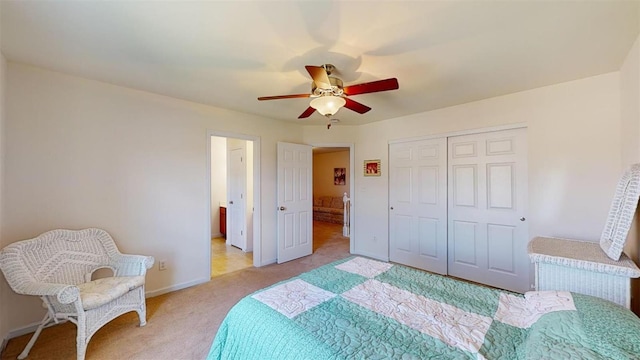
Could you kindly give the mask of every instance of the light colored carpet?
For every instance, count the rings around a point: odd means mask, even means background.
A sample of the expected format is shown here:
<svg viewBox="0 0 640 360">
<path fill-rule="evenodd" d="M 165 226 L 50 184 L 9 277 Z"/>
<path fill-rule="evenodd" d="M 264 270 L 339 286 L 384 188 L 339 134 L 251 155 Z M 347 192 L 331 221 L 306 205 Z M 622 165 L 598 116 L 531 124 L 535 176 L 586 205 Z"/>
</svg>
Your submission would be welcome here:
<svg viewBox="0 0 640 360">
<path fill-rule="evenodd" d="M 151 360 L 174 359 L 204 359 L 220 324 L 230 308 L 243 297 L 259 289 L 317 267 L 349 256 L 349 239 L 341 236 L 341 225 L 318 222 L 314 222 L 314 251 L 313 255 L 279 265 L 275 264 L 259 268 L 249 268 L 215 277 L 208 283 L 156 297 L 147 299 L 147 325 L 139 329 L 136 313 L 128 313 L 114 320 L 99 330 L 90 341 L 87 351 L 86 359 L 147 359 Z M 76 331 L 74 324 L 68 323 L 44 329 L 30 353 L 28 359 L 76 359 L 75 341 Z M 15 359 L 30 338 L 30 334 L 11 339 L 2 355 L 1 359 Z"/>
</svg>

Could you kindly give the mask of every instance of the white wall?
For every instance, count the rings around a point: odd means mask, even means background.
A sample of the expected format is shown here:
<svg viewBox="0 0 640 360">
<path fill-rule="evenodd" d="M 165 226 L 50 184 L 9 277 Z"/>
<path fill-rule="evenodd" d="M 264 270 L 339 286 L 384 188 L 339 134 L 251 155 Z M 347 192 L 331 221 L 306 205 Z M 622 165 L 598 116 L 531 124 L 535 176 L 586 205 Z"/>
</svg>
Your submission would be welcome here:
<svg viewBox="0 0 640 360">
<path fill-rule="evenodd" d="M 627 165 L 640 162 L 640 56 L 640 36 L 630 50 L 620 70 L 621 106 L 621 147 L 622 165 Z"/>
<path fill-rule="evenodd" d="M 5 174 L 4 170 L 5 156 L 5 143 L 4 139 L 5 131 L 5 103 L 6 61 L 3 55 L 0 52 L 0 226 L 4 212 L 3 210 L 5 206 L 4 199 L 4 180 Z M 9 331 L 9 325 L 6 320 L 9 313 L 9 308 L 6 300 L 6 296 L 10 291 L 6 282 L 0 273 L 0 353 L 4 346 L 4 340 Z M 5 237 L 0 232 L 0 248 L 4 247 L 7 242 Z"/>
<path fill-rule="evenodd" d="M 211 139 L 211 237 L 219 237 L 223 234 L 220 233 L 220 211 L 219 209 L 221 204 L 226 204 L 227 198 L 227 151 L 226 138 L 213 136 Z"/>
<path fill-rule="evenodd" d="M 640 35 L 630 50 L 620 70 L 621 108 L 621 151 L 622 165 L 626 167 L 631 164 L 640 162 Z M 639 218 L 636 213 L 636 220 L 630 231 L 626 246 L 625 251 L 636 263 L 640 263 L 640 227 L 638 223 Z M 635 278 L 632 282 L 632 307 L 636 314 L 640 314 L 640 280 Z"/>
<path fill-rule="evenodd" d="M 345 192 L 349 194 L 350 178 L 349 168 L 350 164 L 349 151 L 338 151 L 326 153 L 314 154 L 313 159 L 313 194 L 314 198 L 320 196 L 337 196 L 342 197 Z M 334 168 L 345 168 L 346 174 L 346 180 L 344 185 L 334 185 Z"/>
<path fill-rule="evenodd" d="M 621 171 L 620 146 L 620 102 L 619 73 L 616 72 L 456 106 L 370 124 L 355 128 L 355 164 L 362 164 L 365 159 L 382 159 L 382 177 L 365 177 L 357 171 L 352 178 L 355 183 L 354 220 L 356 253 L 388 259 L 388 141 L 510 124 L 525 123 L 528 127 L 529 205 L 529 225 L 530 237 L 541 235 L 567 237 L 595 241 L 599 239 L 616 183 Z M 318 126 L 307 126 L 304 130 L 304 138 L 307 143 L 332 141 L 341 135 Z M 344 129 L 348 134 L 354 129 Z"/>
<path fill-rule="evenodd" d="M 260 136 L 261 144 L 262 264 L 276 260 L 276 192 L 276 141 L 301 142 L 303 130 L 297 125 L 197 104 L 9 62 L 7 70 L 7 106 L 5 136 L 5 187 L 3 203 L 5 210 L 0 235 L 5 243 L 33 237 L 52 228 L 82 228 L 92 226 L 104 228 L 112 235 L 123 252 L 153 255 L 158 260 L 167 259 L 168 270 L 160 272 L 156 266 L 147 273 L 147 290 L 156 293 L 209 280 L 210 274 L 208 259 L 209 202 L 207 176 L 207 131 L 216 131 Z M 1 302 L 12 310 L 5 318 L 9 330 L 40 320 L 43 312 L 37 300 L 6 293 Z"/>
</svg>

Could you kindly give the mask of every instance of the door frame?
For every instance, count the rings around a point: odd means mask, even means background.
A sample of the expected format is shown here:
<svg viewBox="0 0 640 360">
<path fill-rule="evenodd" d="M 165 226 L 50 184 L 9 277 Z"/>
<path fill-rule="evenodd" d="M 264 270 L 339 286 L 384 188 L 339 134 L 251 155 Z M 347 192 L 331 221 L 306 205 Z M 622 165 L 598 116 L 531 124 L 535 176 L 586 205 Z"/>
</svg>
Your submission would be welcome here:
<svg viewBox="0 0 640 360">
<path fill-rule="evenodd" d="M 354 143 L 318 143 L 312 142 L 307 144 L 313 147 L 339 148 L 349 148 L 349 172 L 350 176 L 349 195 L 351 204 L 350 215 L 350 235 L 349 239 L 350 247 L 350 252 L 352 255 L 355 251 L 355 244 L 354 239 L 356 238 L 355 213 L 356 209 L 355 192 L 355 179 L 356 175 L 355 170 L 355 154 L 354 150 L 355 146 Z"/>
<path fill-rule="evenodd" d="M 207 130 L 206 137 L 206 156 L 207 160 L 206 165 L 206 180 L 207 218 L 204 238 L 206 238 L 207 258 L 208 259 L 206 273 L 208 273 L 210 279 L 211 267 L 211 188 L 211 139 L 213 136 L 220 137 L 240 139 L 253 142 L 253 206 L 254 209 L 253 214 L 253 266 L 258 267 L 262 266 L 262 243 L 261 222 L 262 218 L 261 195 L 261 175 L 260 171 L 261 153 L 261 137 L 244 134 L 212 130 Z"/>
</svg>

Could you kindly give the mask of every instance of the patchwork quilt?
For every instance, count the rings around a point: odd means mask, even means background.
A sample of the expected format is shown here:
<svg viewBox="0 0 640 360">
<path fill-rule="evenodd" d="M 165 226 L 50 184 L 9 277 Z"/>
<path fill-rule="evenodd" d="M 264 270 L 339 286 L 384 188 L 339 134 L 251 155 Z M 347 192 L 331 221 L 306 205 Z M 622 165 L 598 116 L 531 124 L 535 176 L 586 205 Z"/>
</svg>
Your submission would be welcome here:
<svg viewBox="0 0 640 360">
<path fill-rule="evenodd" d="M 523 295 L 472 284 L 403 266 L 357 257 L 353 257 L 324 266 L 261 290 L 243 299 L 230 310 L 220 327 L 207 359 L 554 359 L 640 359 L 640 319 L 628 310 L 610 302 L 592 297 L 564 292 L 529 292 Z"/>
</svg>

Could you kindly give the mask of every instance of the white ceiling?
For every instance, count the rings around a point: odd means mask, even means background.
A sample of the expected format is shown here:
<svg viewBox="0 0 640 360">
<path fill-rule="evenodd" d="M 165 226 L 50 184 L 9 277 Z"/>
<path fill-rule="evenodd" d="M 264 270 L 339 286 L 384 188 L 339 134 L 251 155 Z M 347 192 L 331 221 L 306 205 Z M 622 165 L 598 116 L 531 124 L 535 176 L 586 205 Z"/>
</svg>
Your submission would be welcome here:
<svg viewBox="0 0 640 360">
<path fill-rule="evenodd" d="M 324 1 L 313 2 L 273 1 L 144 2 L 140 1 L 4 1 L 0 3 L 1 50 L 7 59 L 71 74 L 205 104 L 306 124 L 325 124 L 325 119 L 316 113 L 306 120 L 298 120 L 297 116 L 308 107 L 309 98 L 257 102 L 256 97 L 309 92 L 311 81 L 303 66 L 333 63 L 345 85 L 397 77 L 400 90 L 354 96 L 354 100 L 374 108 L 363 116 L 343 108 L 336 116 L 344 124 L 355 125 L 416 113 L 618 70 L 638 33 L 639 1 Z"/>
</svg>

